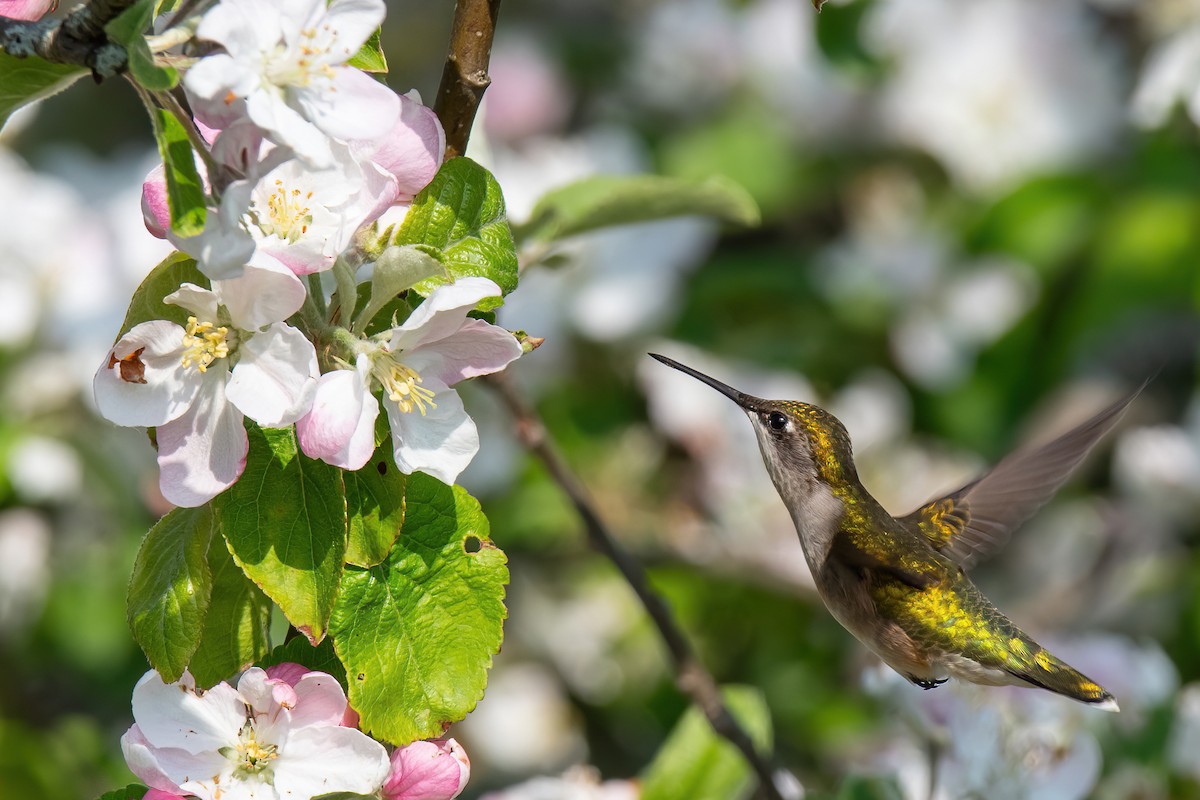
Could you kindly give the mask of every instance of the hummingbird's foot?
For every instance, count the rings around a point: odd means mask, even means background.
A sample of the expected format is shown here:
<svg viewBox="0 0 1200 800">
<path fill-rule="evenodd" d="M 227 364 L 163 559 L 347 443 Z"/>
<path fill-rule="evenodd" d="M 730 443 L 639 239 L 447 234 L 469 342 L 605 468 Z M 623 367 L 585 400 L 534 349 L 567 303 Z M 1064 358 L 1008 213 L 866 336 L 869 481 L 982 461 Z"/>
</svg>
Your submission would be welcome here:
<svg viewBox="0 0 1200 800">
<path fill-rule="evenodd" d="M 915 685 L 925 690 L 933 689 L 947 682 L 949 678 L 937 679 L 920 679 L 912 676 L 908 676 L 910 681 Z"/>
</svg>

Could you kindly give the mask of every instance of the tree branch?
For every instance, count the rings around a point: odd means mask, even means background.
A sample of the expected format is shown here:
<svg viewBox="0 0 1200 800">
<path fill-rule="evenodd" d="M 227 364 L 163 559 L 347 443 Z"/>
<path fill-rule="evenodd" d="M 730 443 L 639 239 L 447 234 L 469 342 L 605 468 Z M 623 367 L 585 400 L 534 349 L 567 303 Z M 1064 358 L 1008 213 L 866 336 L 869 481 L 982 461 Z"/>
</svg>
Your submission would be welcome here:
<svg viewBox="0 0 1200 800">
<path fill-rule="evenodd" d="M 484 92 L 491 82 L 488 69 L 496 20 L 501 0 L 457 0 L 447 58 L 434 106 L 434 110 L 442 124 L 447 136 L 446 159 L 465 154 L 474 119 Z"/>
<path fill-rule="evenodd" d="M 783 800 L 773 780 L 770 765 L 758 752 L 751 738 L 733 717 L 723 700 L 715 680 L 700 661 L 663 600 L 652 588 L 640 563 L 626 552 L 610 533 L 589 499 L 584 488 L 558 452 L 542 420 L 533 407 L 526 402 L 504 374 L 500 372 L 483 379 L 500 397 L 514 418 L 517 436 L 524 446 L 540 460 L 549 474 L 568 497 L 582 520 L 590 543 L 614 564 L 640 600 L 665 643 L 673 665 L 677 687 L 704 713 L 715 732 L 738 748 L 759 778 L 763 795 L 770 800 Z"/>
<path fill-rule="evenodd" d="M 135 0 L 93 0 L 61 19 L 45 19 L 34 21 L 17 20 L 0 17 L 0 50 L 19 58 L 38 56 L 50 62 L 82 66 L 90 69 L 97 80 L 112 77 L 126 68 L 127 58 L 124 48 L 109 41 L 104 30 L 105 25 L 135 3 Z"/>
</svg>

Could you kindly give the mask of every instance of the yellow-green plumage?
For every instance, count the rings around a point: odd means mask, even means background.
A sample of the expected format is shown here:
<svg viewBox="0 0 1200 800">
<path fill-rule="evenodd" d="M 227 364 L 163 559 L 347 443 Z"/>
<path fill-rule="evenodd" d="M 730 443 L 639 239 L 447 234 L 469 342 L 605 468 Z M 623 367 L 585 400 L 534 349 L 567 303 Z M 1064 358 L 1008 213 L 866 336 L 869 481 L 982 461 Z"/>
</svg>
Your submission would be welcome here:
<svg viewBox="0 0 1200 800">
<path fill-rule="evenodd" d="M 972 583 L 966 572 L 977 560 L 998 549 L 1010 533 L 1051 497 L 1100 437 L 1111 428 L 1138 392 L 1134 392 L 1045 446 L 1016 453 L 977 480 L 902 517 L 893 517 L 861 485 L 854 464 L 849 437 L 842 423 L 818 406 L 792 401 L 773 401 L 750 396 L 663 356 L 653 357 L 710 385 L 742 407 L 752 421 L 767 470 L 793 518 L 819 594 L 837 620 L 901 674 L 922 688 L 932 688 L 951 676 L 976 683 L 1032 685 L 1110 710 L 1116 710 L 1115 700 L 1103 688 L 1042 648 L 995 608 Z"/>
</svg>

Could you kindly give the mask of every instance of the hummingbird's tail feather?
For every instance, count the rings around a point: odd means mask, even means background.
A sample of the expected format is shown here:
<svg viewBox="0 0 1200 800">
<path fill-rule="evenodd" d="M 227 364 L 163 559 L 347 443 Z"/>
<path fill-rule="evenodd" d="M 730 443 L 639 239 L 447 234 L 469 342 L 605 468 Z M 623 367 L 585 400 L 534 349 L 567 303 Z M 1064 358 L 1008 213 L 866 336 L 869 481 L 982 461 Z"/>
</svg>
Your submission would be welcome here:
<svg viewBox="0 0 1200 800">
<path fill-rule="evenodd" d="M 1010 666 L 1007 670 L 1014 677 L 1040 688 L 1065 696 L 1106 711 L 1119 712 L 1119 706 L 1114 696 L 1095 682 L 1043 649 L 1035 645 L 1034 655 L 1025 663 Z"/>
</svg>

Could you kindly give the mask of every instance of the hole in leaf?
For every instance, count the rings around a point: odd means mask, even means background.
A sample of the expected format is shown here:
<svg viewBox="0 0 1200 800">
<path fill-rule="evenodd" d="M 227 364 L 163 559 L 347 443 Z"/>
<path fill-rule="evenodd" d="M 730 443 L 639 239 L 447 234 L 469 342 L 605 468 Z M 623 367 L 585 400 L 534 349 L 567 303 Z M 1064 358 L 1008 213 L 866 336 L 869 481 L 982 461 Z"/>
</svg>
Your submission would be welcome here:
<svg viewBox="0 0 1200 800">
<path fill-rule="evenodd" d="M 473 536 L 468 536 L 464 541 L 463 548 L 466 553 L 475 553 L 480 551 L 482 545 L 479 537 Z"/>
<path fill-rule="evenodd" d="M 361 681 L 365 681 L 366 676 L 365 673 L 359 673 L 357 674 L 356 679 L 361 682 Z"/>
<path fill-rule="evenodd" d="M 388 470 L 386 462 L 380 461 L 377 465 L 377 470 L 380 475 L 386 475 Z"/>
</svg>

